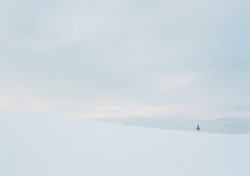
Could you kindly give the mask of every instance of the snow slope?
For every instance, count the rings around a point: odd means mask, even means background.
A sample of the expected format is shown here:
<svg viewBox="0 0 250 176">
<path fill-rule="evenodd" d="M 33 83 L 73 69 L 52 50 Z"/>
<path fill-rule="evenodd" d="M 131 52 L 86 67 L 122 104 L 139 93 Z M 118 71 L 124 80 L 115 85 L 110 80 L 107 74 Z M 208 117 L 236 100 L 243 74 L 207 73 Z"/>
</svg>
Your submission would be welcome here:
<svg viewBox="0 0 250 176">
<path fill-rule="evenodd" d="M 0 175 L 3 176 L 168 176 L 250 176 L 250 135 L 246 134 L 237 135 L 227 134 L 215 134 L 191 132 L 176 131 L 138 127 L 123 125 L 87 121 L 76 119 L 49 118 L 33 117 L 25 117 L 16 115 L 14 116 L 0 116 Z"/>
<path fill-rule="evenodd" d="M 107 118 L 95 119 L 96 121 L 111 122 L 111 123 L 124 124 L 137 126 L 148 127 L 164 129 L 177 130 L 194 131 L 196 128 L 198 123 L 199 124 L 201 128 L 201 132 L 217 133 L 228 134 L 250 134 L 250 118 L 232 118 L 210 119 L 193 119 L 189 117 L 185 118 L 186 117 L 180 117 L 176 116 L 178 117 L 164 117 L 144 118 L 140 117 L 138 118 L 134 117 L 126 118 Z"/>
</svg>

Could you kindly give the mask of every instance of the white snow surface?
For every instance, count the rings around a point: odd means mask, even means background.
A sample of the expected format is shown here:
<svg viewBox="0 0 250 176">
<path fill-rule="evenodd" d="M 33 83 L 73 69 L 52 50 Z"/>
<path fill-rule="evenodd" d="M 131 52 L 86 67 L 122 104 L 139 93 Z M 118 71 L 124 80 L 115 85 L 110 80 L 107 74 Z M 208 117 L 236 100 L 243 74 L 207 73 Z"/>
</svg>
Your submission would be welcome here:
<svg viewBox="0 0 250 176">
<path fill-rule="evenodd" d="M 221 134 L 203 133 L 149 128 L 89 121 L 77 119 L 18 117 L 0 117 L 0 175 L 3 176 L 250 176 L 250 134 Z"/>
</svg>

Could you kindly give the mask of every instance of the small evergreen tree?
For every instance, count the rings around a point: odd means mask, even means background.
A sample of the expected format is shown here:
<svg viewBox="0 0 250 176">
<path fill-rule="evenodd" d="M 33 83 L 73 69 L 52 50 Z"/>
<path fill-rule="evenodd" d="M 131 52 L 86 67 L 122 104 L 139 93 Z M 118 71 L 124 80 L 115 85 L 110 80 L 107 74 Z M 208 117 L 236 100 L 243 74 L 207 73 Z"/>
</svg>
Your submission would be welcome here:
<svg viewBox="0 0 250 176">
<path fill-rule="evenodd" d="M 196 129 L 199 133 L 200 129 L 199 124 L 198 124 Z"/>
</svg>

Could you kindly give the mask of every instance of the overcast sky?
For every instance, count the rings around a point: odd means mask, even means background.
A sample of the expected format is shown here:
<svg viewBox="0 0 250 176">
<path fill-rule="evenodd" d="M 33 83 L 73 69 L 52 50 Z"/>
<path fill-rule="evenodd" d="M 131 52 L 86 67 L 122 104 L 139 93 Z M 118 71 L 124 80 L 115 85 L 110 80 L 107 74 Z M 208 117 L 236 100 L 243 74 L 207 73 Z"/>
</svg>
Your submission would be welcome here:
<svg viewBox="0 0 250 176">
<path fill-rule="evenodd" d="M 67 116 L 89 118 L 98 117 L 163 117 L 172 116 L 217 118 L 224 117 L 250 117 L 250 1 L 246 0 L 141 0 L 37 0 L 0 0 L 0 110 L 6 110 L 61 114 Z"/>
</svg>

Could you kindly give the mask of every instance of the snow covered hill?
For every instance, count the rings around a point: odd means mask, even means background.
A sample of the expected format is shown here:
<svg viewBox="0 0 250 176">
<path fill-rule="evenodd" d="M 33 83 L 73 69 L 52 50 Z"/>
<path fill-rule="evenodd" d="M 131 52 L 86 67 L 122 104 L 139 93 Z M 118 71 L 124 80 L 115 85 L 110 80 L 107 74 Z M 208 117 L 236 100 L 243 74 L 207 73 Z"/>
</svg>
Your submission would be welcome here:
<svg viewBox="0 0 250 176">
<path fill-rule="evenodd" d="M 201 132 L 217 133 L 228 134 L 250 134 L 250 118 L 232 118 L 210 119 L 196 119 L 181 117 L 166 117 L 158 118 L 160 117 L 148 118 L 141 118 L 132 117 L 128 118 L 109 118 L 95 119 L 96 121 L 111 122 L 111 123 L 124 124 L 138 126 L 165 129 L 192 131 L 196 130 L 197 124 L 200 124 L 201 130 Z"/>
<path fill-rule="evenodd" d="M 94 122 L 77 119 L 70 119 L 38 117 L 25 117 L 16 115 L 14 116 L 3 116 L 1 113 L 0 120 L 0 175 L 3 176 L 169 176 L 250 176 L 250 135 L 246 134 L 215 134 L 156 129 L 98 122 Z"/>
</svg>

